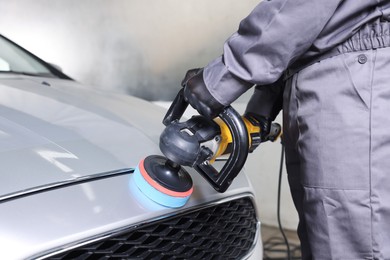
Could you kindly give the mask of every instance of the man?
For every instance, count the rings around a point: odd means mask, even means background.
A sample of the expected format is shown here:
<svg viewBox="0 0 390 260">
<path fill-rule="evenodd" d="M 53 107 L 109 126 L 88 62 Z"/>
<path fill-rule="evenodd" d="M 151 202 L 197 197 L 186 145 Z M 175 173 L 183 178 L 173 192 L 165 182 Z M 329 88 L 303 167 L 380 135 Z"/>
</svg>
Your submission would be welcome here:
<svg viewBox="0 0 390 260">
<path fill-rule="evenodd" d="M 261 2 L 240 24 L 239 30 L 225 42 L 223 55 L 211 62 L 202 69 L 189 71 L 184 80 L 184 94 L 189 103 L 203 115 L 212 118 L 218 115 L 223 109 L 251 87 L 257 85 L 247 107 L 246 114 L 257 119 L 267 126 L 280 111 L 283 97 L 283 121 L 288 177 L 293 199 L 300 218 L 298 230 L 301 243 L 303 259 L 390 259 L 390 130 L 390 40 L 390 0 L 270 0 Z"/>
</svg>

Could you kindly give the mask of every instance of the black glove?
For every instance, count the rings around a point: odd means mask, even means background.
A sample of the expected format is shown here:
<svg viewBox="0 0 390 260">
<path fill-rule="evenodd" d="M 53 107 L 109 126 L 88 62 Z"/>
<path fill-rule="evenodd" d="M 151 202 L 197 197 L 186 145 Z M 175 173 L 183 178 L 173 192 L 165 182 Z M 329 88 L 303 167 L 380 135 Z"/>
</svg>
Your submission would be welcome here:
<svg viewBox="0 0 390 260">
<path fill-rule="evenodd" d="M 267 117 L 252 113 L 245 113 L 244 116 L 251 124 L 259 127 L 260 129 L 260 142 L 252 143 L 251 147 L 249 152 L 253 152 L 258 146 L 260 143 L 268 141 L 272 141 L 273 142 L 280 136 L 281 132 L 281 127 L 280 125 L 276 123 L 272 123 L 272 119 Z M 253 141 L 257 138 L 252 138 Z"/>
<path fill-rule="evenodd" d="M 206 117 L 211 119 L 215 117 L 222 112 L 225 106 L 218 102 L 211 94 L 207 88 L 203 79 L 203 69 L 193 69 L 188 71 L 187 71 L 186 75 L 182 82 L 182 86 L 184 87 L 184 97 L 186 101 L 202 115 Z"/>
</svg>

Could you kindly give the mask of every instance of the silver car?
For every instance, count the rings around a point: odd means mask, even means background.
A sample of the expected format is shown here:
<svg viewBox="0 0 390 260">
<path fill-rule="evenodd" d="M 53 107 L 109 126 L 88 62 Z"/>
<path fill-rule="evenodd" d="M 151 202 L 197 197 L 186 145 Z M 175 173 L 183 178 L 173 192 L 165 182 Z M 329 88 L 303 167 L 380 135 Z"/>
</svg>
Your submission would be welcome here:
<svg viewBox="0 0 390 260">
<path fill-rule="evenodd" d="M 260 238 L 260 229 L 253 189 L 245 173 L 240 173 L 226 193 L 218 193 L 195 171 L 188 169 L 194 182 L 194 193 L 183 208 L 168 208 L 155 203 L 142 194 L 133 182 L 133 170 L 141 159 L 152 154 L 161 154 L 158 147 L 159 136 L 164 127 L 161 122 L 166 110 L 149 102 L 129 96 L 101 92 L 87 88 L 65 75 L 54 66 L 45 62 L 4 37 L 0 37 L 0 259 L 251 259 L 262 259 L 262 246 Z"/>
</svg>

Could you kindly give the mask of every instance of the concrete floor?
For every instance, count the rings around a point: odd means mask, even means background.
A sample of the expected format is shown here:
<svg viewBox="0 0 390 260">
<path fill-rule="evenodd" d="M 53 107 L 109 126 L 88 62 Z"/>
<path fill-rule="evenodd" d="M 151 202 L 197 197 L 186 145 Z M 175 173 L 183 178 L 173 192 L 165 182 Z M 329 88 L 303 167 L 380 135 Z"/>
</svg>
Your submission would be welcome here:
<svg viewBox="0 0 390 260">
<path fill-rule="evenodd" d="M 287 248 L 284 241 L 283 237 L 278 227 L 274 227 L 263 225 L 262 228 L 262 238 L 264 250 L 264 260 L 288 259 Z M 290 250 L 290 259 L 301 259 L 300 255 L 299 244 L 299 240 L 296 231 L 292 230 L 284 230 L 286 236 L 289 244 Z"/>
</svg>

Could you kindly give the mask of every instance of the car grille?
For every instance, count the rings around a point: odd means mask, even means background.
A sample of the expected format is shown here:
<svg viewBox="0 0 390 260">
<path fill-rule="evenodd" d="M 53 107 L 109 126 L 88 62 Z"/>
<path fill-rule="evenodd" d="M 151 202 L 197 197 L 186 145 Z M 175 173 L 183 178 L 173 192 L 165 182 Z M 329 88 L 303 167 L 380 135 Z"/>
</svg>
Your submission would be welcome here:
<svg viewBox="0 0 390 260">
<path fill-rule="evenodd" d="M 253 247 L 256 235 L 257 221 L 255 209 L 250 198 L 241 198 L 182 214 L 127 230 L 104 239 L 100 241 L 74 248 L 69 251 L 44 259 L 239 259 L 248 254 Z"/>
</svg>

